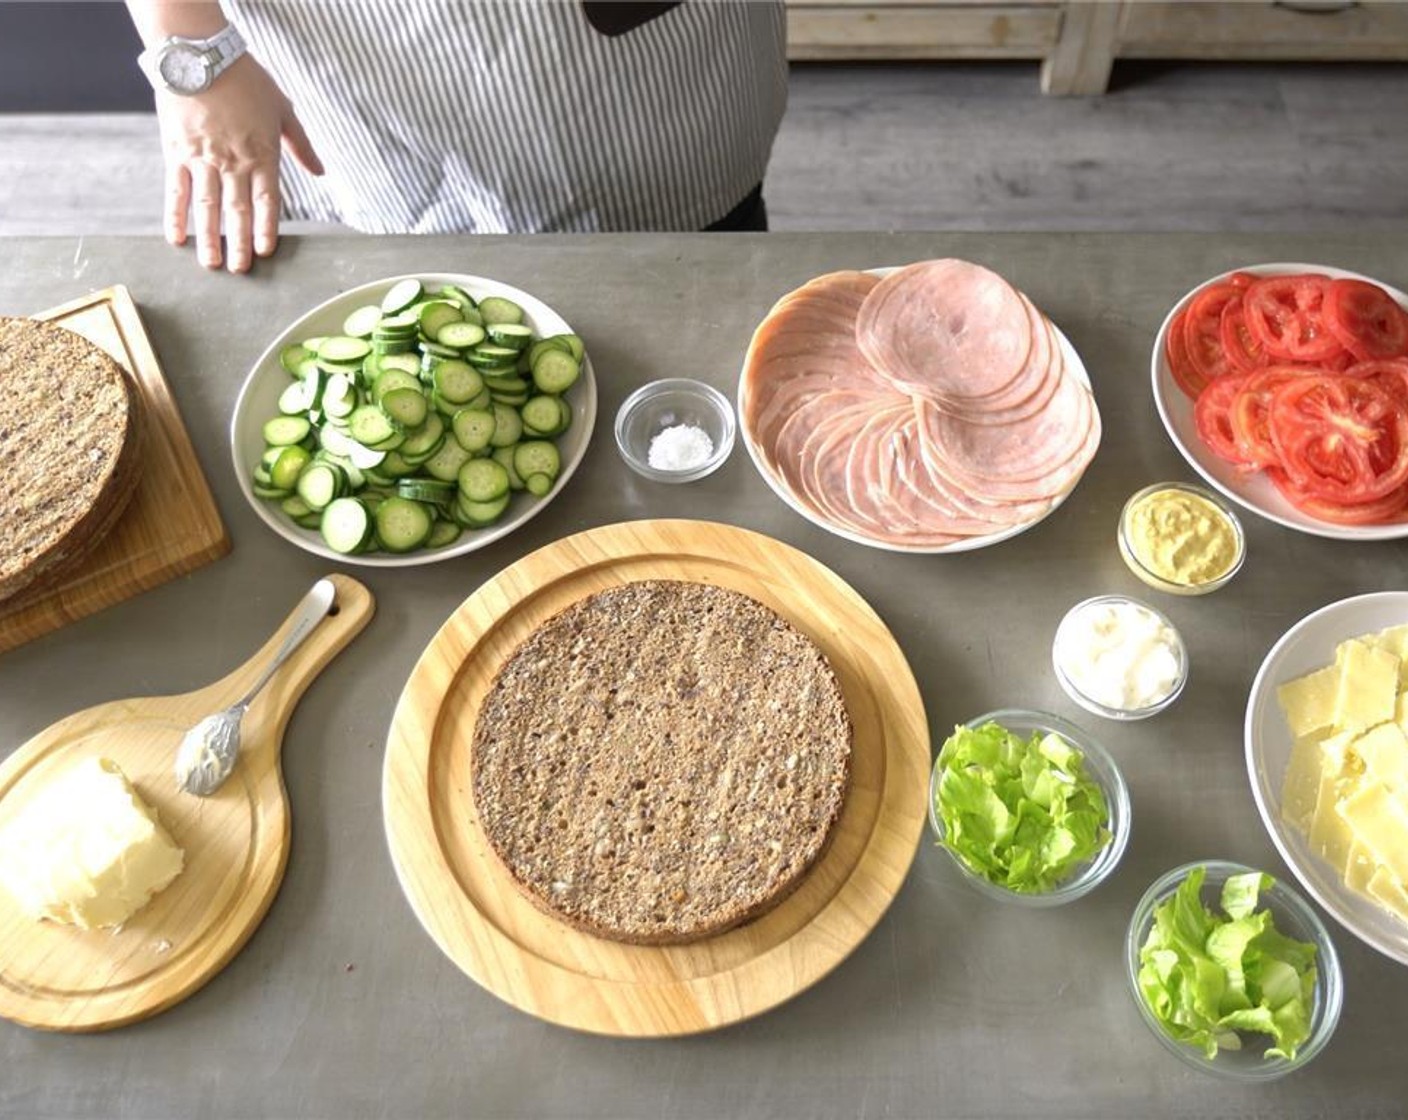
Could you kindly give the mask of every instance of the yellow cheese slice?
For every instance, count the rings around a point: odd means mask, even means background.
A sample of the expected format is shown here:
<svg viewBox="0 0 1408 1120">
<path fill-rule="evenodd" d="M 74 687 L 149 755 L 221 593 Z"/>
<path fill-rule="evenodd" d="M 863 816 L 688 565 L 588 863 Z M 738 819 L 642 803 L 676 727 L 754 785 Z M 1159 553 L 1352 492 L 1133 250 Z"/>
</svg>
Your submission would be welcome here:
<svg viewBox="0 0 1408 1120">
<path fill-rule="evenodd" d="M 1408 808 L 1383 786 L 1373 782 L 1361 782 L 1353 792 L 1338 804 L 1338 814 L 1349 828 L 1352 840 L 1357 840 L 1399 882 L 1408 881 Z M 1348 865 L 1348 850 L 1344 856 Z"/>
<path fill-rule="evenodd" d="M 1395 721 L 1405 733 L 1408 733 L 1408 691 L 1402 691 L 1398 697 L 1396 707 Z M 1402 664 L 1408 664 L 1407 660 Z"/>
<path fill-rule="evenodd" d="M 1336 666 L 1330 666 L 1279 686 L 1277 692 L 1278 700 L 1286 716 L 1292 735 L 1298 739 L 1329 728 L 1333 722 L 1339 675 Z"/>
<path fill-rule="evenodd" d="M 1350 823 L 1339 811 L 1341 779 L 1334 767 L 1328 766 L 1322 769 L 1315 810 L 1307 837 L 1312 852 L 1331 865 L 1340 877 L 1344 878 L 1349 865 L 1351 850 L 1356 838 Z"/>
<path fill-rule="evenodd" d="M 1308 834 L 1314 815 L 1321 784 L 1322 760 L 1322 738 L 1318 733 L 1299 737 L 1294 742 L 1281 792 L 1281 819 L 1303 834 Z"/>
<path fill-rule="evenodd" d="M 1385 629 L 1373 636 L 1372 644 L 1400 658 L 1400 686 L 1408 686 L 1408 624 Z"/>
<path fill-rule="evenodd" d="M 1408 892 L 1400 882 L 1395 881 L 1385 869 L 1380 868 L 1371 877 L 1366 886 L 1366 893 L 1404 921 L 1408 923 Z"/>
<path fill-rule="evenodd" d="M 1379 863 L 1363 843 L 1356 839 L 1351 845 L 1344 875 L 1345 884 L 1351 889 L 1361 894 L 1367 894 L 1367 886 L 1372 877 L 1381 870 Z"/>
<path fill-rule="evenodd" d="M 1376 726 L 1354 741 L 1351 749 L 1363 760 L 1366 772 L 1371 779 L 1385 785 L 1392 791 L 1400 791 L 1408 795 L 1408 737 L 1396 722 L 1387 722 Z"/>
<path fill-rule="evenodd" d="M 1355 638 L 1341 644 L 1337 651 L 1338 682 L 1334 702 L 1333 724 L 1338 729 L 1363 730 L 1394 718 L 1399 682 L 1399 657 Z"/>
</svg>

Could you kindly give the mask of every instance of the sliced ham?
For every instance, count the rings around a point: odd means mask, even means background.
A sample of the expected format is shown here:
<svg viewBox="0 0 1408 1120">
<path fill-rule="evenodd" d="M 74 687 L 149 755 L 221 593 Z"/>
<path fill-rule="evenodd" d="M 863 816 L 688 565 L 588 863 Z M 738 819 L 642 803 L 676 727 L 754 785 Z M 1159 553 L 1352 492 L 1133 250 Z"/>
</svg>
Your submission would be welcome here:
<svg viewBox="0 0 1408 1120">
<path fill-rule="evenodd" d="M 838 272 L 819 277 L 779 299 L 753 335 L 739 384 L 740 419 L 762 469 L 811 516 L 857 538 L 888 547 L 930 551 L 1013 531 L 1044 516 L 1078 480 L 1097 449 L 1102 428 L 1092 394 L 1068 367 L 1058 331 L 1030 300 L 985 268 L 947 259 L 912 265 L 882 280 L 868 273 Z"/>
<path fill-rule="evenodd" d="M 1001 392 L 1023 374 L 1033 342 L 1032 322 L 1021 294 L 995 272 L 965 260 L 947 259 L 910 264 L 882 280 L 865 299 L 856 322 L 857 341 L 865 358 L 901 392 L 959 402 Z"/>
</svg>

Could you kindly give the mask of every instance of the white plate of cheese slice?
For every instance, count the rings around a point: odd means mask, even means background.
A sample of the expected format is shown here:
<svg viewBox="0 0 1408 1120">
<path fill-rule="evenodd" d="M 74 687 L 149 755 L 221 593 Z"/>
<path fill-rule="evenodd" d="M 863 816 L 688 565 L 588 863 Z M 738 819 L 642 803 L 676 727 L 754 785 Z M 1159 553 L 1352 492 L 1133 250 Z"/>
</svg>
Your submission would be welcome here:
<svg viewBox="0 0 1408 1120">
<path fill-rule="evenodd" d="M 1408 753 L 1402 733 L 1408 733 L 1408 702 L 1400 698 L 1408 680 L 1408 593 L 1390 590 L 1332 602 L 1296 623 L 1271 649 L 1254 680 L 1245 714 L 1245 749 L 1252 792 L 1272 840 L 1305 889 L 1349 932 L 1388 957 L 1408 965 L 1408 904 L 1392 887 L 1397 881 L 1408 894 L 1408 841 L 1393 848 L 1397 873 L 1366 846 L 1366 836 L 1379 845 L 1408 835 Z M 1285 695 L 1291 716 L 1309 727 L 1334 712 L 1342 728 L 1295 737 L 1277 690 L 1289 685 Z M 1388 704 L 1394 704 L 1392 719 L 1380 719 Z M 1370 889 L 1394 901 L 1371 898 Z M 1349 762 L 1334 768 L 1348 750 Z"/>
</svg>

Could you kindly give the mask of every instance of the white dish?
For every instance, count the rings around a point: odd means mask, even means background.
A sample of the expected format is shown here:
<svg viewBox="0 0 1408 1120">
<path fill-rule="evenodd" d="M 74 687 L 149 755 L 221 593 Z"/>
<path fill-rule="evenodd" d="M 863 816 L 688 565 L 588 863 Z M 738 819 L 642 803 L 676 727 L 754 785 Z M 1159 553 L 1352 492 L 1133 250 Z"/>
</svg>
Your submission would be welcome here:
<svg viewBox="0 0 1408 1120">
<path fill-rule="evenodd" d="M 1268 653 L 1252 685 L 1246 712 L 1244 738 L 1250 785 L 1270 838 L 1307 892 L 1349 932 L 1392 959 L 1408 965 L 1408 925 L 1381 907 L 1347 888 L 1330 866 L 1311 853 L 1305 838 L 1281 820 L 1281 789 L 1293 742 L 1276 698 L 1277 686 L 1332 663 L 1338 642 L 1408 622 L 1408 592 L 1391 591 L 1368 594 L 1341 600 L 1315 611 L 1290 628 Z"/>
<path fill-rule="evenodd" d="M 1408 522 L 1382 525 L 1356 526 L 1335 525 L 1302 513 L 1286 500 L 1262 472 L 1247 475 L 1209 451 L 1197 434 L 1192 402 L 1174 382 L 1165 354 L 1165 340 L 1171 321 L 1184 309 L 1198 291 L 1237 272 L 1263 276 L 1316 272 L 1335 278 L 1360 279 L 1378 285 L 1408 310 L 1408 295 L 1372 277 L 1341 269 L 1305 263 L 1270 263 L 1229 270 L 1202 282 L 1180 299 L 1168 313 L 1155 338 L 1151 362 L 1153 393 L 1158 414 L 1172 442 L 1189 464 L 1213 487 L 1246 509 L 1282 526 L 1317 536 L 1348 540 L 1386 540 L 1408 536 Z"/>
<path fill-rule="evenodd" d="M 1079 478 L 1052 502 L 1051 506 L 1039 517 L 994 533 L 966 538 L 946 545 L 908 546 L 882 542 L 834 524 L 798 500 L 788 487 L 769 470 L 762 454 L 742 417 L 746 415 L 743 391 L 745 370 L 740 370 L 737 406 L 739 429 L 745 447 L 756 469 L 772 491 L 788 506 L 807 520 L 827 531 L 851 542 L 886 551 L 914 554 L 943 554 L 964 552 L 994 545 L 1018 535 L 1044 520 L 1060 507 L 1079 482 Z M 1091 388 L 1089 374 L 1080 356 L 1063 332 L 1052 322 L 1062 353 L 1067 373 L 1076 377 L 1087 389 Z M 882 277 L 897 271 L 900 265 L 865 270 Z"/>
<path fill-rule="evenodd" d="M 330 549 L 317 530 L 303 529 L 284 516 L 276 503 L 259 499 L 253 494 L 251 473 L 263 450 L 262 423 L 278 414 L 277 398 L 291 380 L 278 359 L 283 348 L 306 338 L 341 333 L 345 316 L 360 306 L 377 303 L 394 283 L 409 277 L 395 276 L 367 283 L 336 295 L 298 318 L 275 337 L 251 369 L 237 399 L 231 425 L 231 445 L 236 476 L 242 493 L 260 518 L 280 536 L 304 550 L 341 563 L 388 568 L 414 566 L 446 560 L 472 552 L 502 538 L 538 514 L 567 484 L 585 454 L 596 421 L 597 393 L 589 354 L 583 359 L 581 376 L 566 396 L 573 409 L 573 423 L 557 441 L 563 468 L 551 491 L 541 499 L 518 493 L 502 520 L 485 529 L 467 529 L 456 543 L 445 548 L 401 554 L 346 555 Z M 449 283 L 465 288 L 477 301 L 490 295 L 510 299 L 524 309 L 525 321 L 539 337 L 575 332 L 557 312 L 528 293 L 490 279 L 461 274 L 427 273 L 412 276 L 431 286 Z"/>
</svg>

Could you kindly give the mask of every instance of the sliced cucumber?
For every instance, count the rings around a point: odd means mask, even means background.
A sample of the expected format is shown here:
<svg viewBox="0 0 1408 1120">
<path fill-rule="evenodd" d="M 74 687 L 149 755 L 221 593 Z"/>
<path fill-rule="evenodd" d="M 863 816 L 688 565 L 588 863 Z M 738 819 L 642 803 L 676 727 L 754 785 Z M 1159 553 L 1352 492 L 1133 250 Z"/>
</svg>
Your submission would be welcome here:
<svg viewBox="0 0 1408 1120">
<path fill-rule="evenodd" d="M 544 440 L 521 442 L 514 451 L 514 468 L 527 484 L 531 483 L 531 476 L 535 474 L 543 474 L 548 476 L 550 480 L 555 479 L 560 472 L 561 466 L 560 455 L 555 444 Z"/>
<path fill-rule="evenodd" d="M 510 489 L 516 491 L 524 489 L 524 482 L 513 466 L 514 448 L 510 446 L 499 448 L 492 450 L 491 458 L 505 468 L 508 475 Z"/>
<path fill-rule="evenodd" d="M 491 296 L 479 301 L 478 309 L 486 326 L 497 324 L 517 324 L 522 322 L 524 317 L 523 309 L 513 301 L 500 297 Z"/>
<path fill-rule="evenodd" d="M 342 471 L 334 464 L 324 461 L 314 461 L 303 471 L 297 482 L 296 493 L 313 510 L 323 510 L 343 493 L 345 478 Z"/>
<path fill-rule="evenodd" d="M 283 446 L 278 457 L 269 469 L 270 479 L 272 487 L 289 492 L 293 491 L 302 472 L 311 461 L 312 455 L 300 445 Z"/>
<path fill-rule="evenodd" d="M 397 427 L 389 416 L 380 407 L 373 405 L 365 405 L 356 409 L 348 419 L 348 427 L 352 437 L 365 446 L 373 447 L 398 434 Z"/>
<path fill-rule="evenodd" d="M 371 336 L 381 321 L 382 311 L 380 307 L 375 305 L 368 305 L 356 309 L 347 316 L 343 324 L 343 331 L 344 335 L 355 338 L 365 339 Z"/>
<path fill-rule="evenodd" d="M 457 405 L 465 404 L 479 394 L 485 387 L 484 379 L 479 372 L 465 362 L 454 359 L 441 361 L 435 366 L 432 374 L 434 389 L 445 401 Z"/>
<path fill-rule="evenodd" d="M 503 466 L 491 458 L 469 460 L 458 473 L 458 485 L 460 493 L 470 501 L 481 502 L 491 501 L 507 493 L 510 488 L 508 473 Z"/>
<path fill-rule="evenodd" d="M 286 372 L 292 375 L 298 375 L 303 362 L 309 360 L 313 355 L 312 351 L 302 344 L 293 344 L 281 349 L 279 357 L 280 363 Z"/>
<path fill-rule="evenodd" d="M 462 494 L 455 503 L 454 514 L 457 520 L 466 527 L 486 527 L 497 521 L 509 506 L 511 495 L 505 492 L 501 497 L 485 502 L 478 502 L 465 498 Z"/>
<path fill-rule="evenodd" d="M 397 496 L 387 498 L 377 507 L 375 515 L 376 538 L 383 548 L 396 553 L 408 552 L 422 545 L 430 535 L 434 519 L 424 504 Z"/>
<path fill-rule="evenodd" d="M 437 519 L 432 527 L 431 533 L 425 542 L 426 549 L 436 549 L 446 547 L 459 539 L 463 531 L 461 526 L 450 520 Z"/>
<path fill-rule="evenodd" d="M 491 445 L 496 448 L 508 446 L 517 443 L 522 437 L 522 421 L 516 409 L 495 401 L 492 407 L 495 424 L 494 431 L 490 441 Z"/>
<path fill-rule="evenodd" d="M 473 323 L 456 320 L 443 325 L 432 337 L 440 345 L 460 350 L 475 346 L 483 342 L 486 333 L 484 327 Z"/>
<path fill-rule="evenodd" d="M 343 497 L 330 502 L 322 512 L 319 528 L 324 540 L 332 550 L 345 555 L 360 551 L 371 538 L 373 531 L 373 519 L 366 505 L 356 497 Z"/>
<path fill-rule="evenodd" d="M 540 392 L 551 394 L 559 394 L 565 392 L 577 381 L 580 373 L 580 365 L 577 359 L 570 354 L 559 350 L 544 350 L 533 364 L 532 374 L 533 382 Z"/>
<path fill-rule="evenodd" d="M 532 398 L 521 407 L 520 414 L 524 427 L 534 429 L 540 436 L 549 437 L 556 435 L 564 418 L 557 397 L 544 395 Z"/>
<path fill-rule="evenodd" d="M 306 418 L 295 416 L 279 416 L 268 421 L 263 425 L 262 433 L 265 443 L 274 446 L 292 445 L 300 443 L 311 433 L 311 425 Z"/>
<path fill-rule="evenodd" d="M 395 424 L 404 429 L 416 429 L 426 420 L 429 407 L 426 397 L 418 388 L 403 387 L 391 390 L 379 399 L 379 406 Z"/>
<path fill-rule="evenodd" d="M 492 411 L 465 408 L 458 411 L 451 422 L 455 438 L 464 449 L 471 452 L 478 452 L 489 446 L 494 435 L 496 427 L 496 417 Z"/>
<path fill-rule="evenodd" d="M 422 464 L 422 468 L 430 477 L 444 481 L 456 481 L 460 468 L 473 457 L 473 453 L 464 449 L 455 439 L 447 439 L 437 453 Z M 418 469 L 412 466 L 411 471 Z"/>
<path fill-rule="evenodd" d="M 412 278 L 400 281 L 392 286 L 381 300 L 381 311 L 388 316 L 393 316 L 409 307 L 421 297 L 424 285 L 418 280 Z"/>
</svg>

